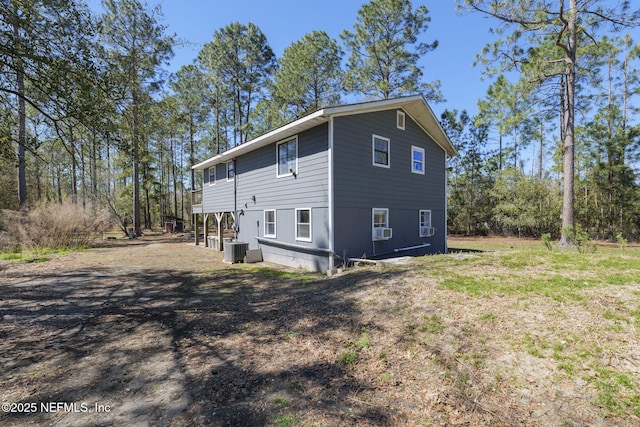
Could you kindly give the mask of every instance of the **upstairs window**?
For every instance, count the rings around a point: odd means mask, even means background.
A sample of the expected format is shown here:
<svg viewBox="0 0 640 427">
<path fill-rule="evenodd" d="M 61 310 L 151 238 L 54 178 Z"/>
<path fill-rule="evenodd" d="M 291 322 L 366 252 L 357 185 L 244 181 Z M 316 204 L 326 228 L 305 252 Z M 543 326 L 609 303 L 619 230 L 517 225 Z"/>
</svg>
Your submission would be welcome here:
<svg viewBox="0 0 640 427">
<path fill-rule="evenodd" d="M 372 142 L 373 161 L 373 165 L 381 167 L 390 168 L 390 140 L 381 136 L 373 135 Z"/>
<path fill-rule="evenodd" d="M 411 169 L 412 173 L 421 174 L 425 175 L 425 151 L 423 148 L 412 146 L 411 153 L 412 158 L 411 159 L 412 164 Z"/>
<path fill-rule="evenodd" d="M 397 128 L 403 130 L 405 130 L 405 113 L 401 111 L 397 111 Z"/>
<path fill-rule="evenodd" d="M 226 170 L 227 176 L 227 181 L 230 181 L 234 179 L 235 175 L 235 161 L 229 161 L 231 162 L 227 162 L 226 164 L 227 172 Z"/>
<path fill-rule="evenodd" d="M 279 177 L 293 175 L 297 175 L 297 160 L 298 158 L 297 153 L 298 149 L 297 138 L 277 144 L 277 176 Z"/>
<path fill-rule="evenodd" d="M 217 167 L 213 166 L 209 168 L 208 168 L 206 172 L 208 177 L 208 182 L 210 186 L 214 185 L 215 184 L 216 176 L 216 168 Z"/>
<path fill-rule="evenodd" d="M 311 242 L 312 241 L 311 226 L 311 209 L 306 208 L 304 209 L 296 209 L 295 214 L 296 240 Z"/>
</svg>

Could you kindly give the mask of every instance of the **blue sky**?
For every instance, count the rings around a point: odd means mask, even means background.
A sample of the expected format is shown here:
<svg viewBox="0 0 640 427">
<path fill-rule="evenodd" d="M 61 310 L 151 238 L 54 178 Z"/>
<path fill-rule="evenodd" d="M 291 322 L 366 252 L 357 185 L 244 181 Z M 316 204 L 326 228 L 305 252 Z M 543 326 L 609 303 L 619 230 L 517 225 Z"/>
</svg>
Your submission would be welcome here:
<svg viewBox="0 0 640 427">
<path fill-rule="evenodd" d="M 211 40 L 215 31 L 233 22 L 247 23 L 252 22 L 260 27 L 276 55 L 280 57 L 287 46 L 314 30 L 324 30 L 337 41 L 342 30 L 353 28 L 359 8 L 369 0 L 324 0 L 320 2 L 307 2 L 296 0 L 146 0 L 149 7 L 160 5 L 164 16 L 159 21 L 167 27 L 167 32 L 176 34 L 184 43 L 174 48 L 175 55 L 168 70 L 175 73 L 182 65 L 191 64 L 203 45 Z M 497 21 L 480 14 L 460 14 L 456 12 L 456 0 L 442 0 L 420 1 L 414 0 L 412 5 L 427 4 L 431 21 L 421 40 L 429 43 L 439 40 L 438 48 L 424 56 L 419 63 L 423 70 L 425 81 L 441 80 L 443 94 L 447 102 L 430 105 L 438 117 L 446 109 L 466 110 L 471 114 L 477 113 L 477 100 L 484 97 L 491 80 L 482 80 L 483 66 L 473 67 L 475 57 L 492 38 L 488 29 L 497 25 Z M 87 0 L 91 8 L 98 13 L 101 9 L 100 0 Z M 632 33 L 636 42 L 640 42 L 640 29 L 634 29 Z"/>
<path fill-rule="evenodd" d="M 368 1 L 361 0 L 324 0 L 320 2 L 305 2 L 298 0 L 238 0 L 232 1 L 210 0 L 148 0 L 148 6 L 160 5 L 163 13 L 161 23 L 167 27 L 167 32 L 175 34 L 186 43 L 176 47 L 169 71 L 175 72 L 183 65 L 192 63 L 202 46 L 210 41 L 215 31 L 233 22 L 247 23 L 252 22 L 260 27 L 276 55 L 280 57 L 287 46 L 314 30 L 324 30 L 337 41 L 342 30 L 353 28 L 359 8 Z M 422 36 L 422 40 L 429 43 L 438 39 L 439 47 L 422 58 L 420 65 L 423 69 L 425 81 L 440 80 L 446 103 L 431 105 L 438 117 L 445 108 L 475 112 L 477 99 L 483 97 L 490 82 L 481 82 L 482 68 L 472 66 L 475 56 L 483 47 L 488 40 L 488 31 L 493 22 L 477 14 L 460 16 L 456 13 L 454 0 L 439 0 L 425 3 L 429 9 L 431 21 L 427 30 Z M 88 0 L 94 11 L 100 11 L 100 0 Z M 423 2 L 414 1 L 414 7 Z"/>
</svg>

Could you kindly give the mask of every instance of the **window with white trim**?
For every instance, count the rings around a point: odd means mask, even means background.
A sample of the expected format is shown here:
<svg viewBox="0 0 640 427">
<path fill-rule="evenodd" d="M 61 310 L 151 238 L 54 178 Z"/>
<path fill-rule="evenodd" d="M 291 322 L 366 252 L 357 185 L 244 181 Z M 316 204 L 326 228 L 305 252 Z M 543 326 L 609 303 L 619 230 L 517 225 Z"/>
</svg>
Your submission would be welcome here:
<svg viewBox="0 0 640 427">
<path fill-rule="evenodd" d="M 419 237 L 429 237 L 434 234 L 434 230 L 431 225 L 431 210 L 419 210 Z"/>
<path fill-rule="evenodd" d="M 372 240 L 387 240 L 391 238 L 391 230 L 389 227 L 389 208 L 372 208 Z"/>
<path fill-rule="evenodd" d="M 405 113 L 401 111 L 397 111 L 397 128 L 403 130 L 405 130 Z"/>
<path fill-rule="evenodd" d="M 411 165 L 412 163 L 411 169 L 412 173 L 421 174 L 425 175 L 425 149 L 417 146 L 412 146 L 411 151 Z"/>
<path fill-rule="evenodd" d="M 312 240 L 311 215 L 311 208 L 299 208 L 295 210 L 295 214 L 296 240 L 311 242 Z"/>
<path fill-rule="evenodd" d="M 372 140 L 373 165 L 381 167 L 390 168 L 390 139 L 382 137 L 377 135 L 373 135 Z"/>
<path fill-rule="evenodd" d="M 207 169 L 208 179 L 209 185 L 211 186 L 215 184 L 216 176 L 216 166 L 213 166 Z"/>
<path fill-rule="evenodd" d="M 276 238 L 276 210 L 264 210 L 264 237 Z"/>
<path fill-rule="evenodd" d="M 230 161 L 226 163 L 226 173 L 227 181 L 230 181 L 234 179 L 235 175 L 235 161 Z"/>
<path fill-rule="evenodd" d="M 298 166 L 298 142 L 296 138 L 277 144 L 277 177 L 296 175 Z"/>
</svg>

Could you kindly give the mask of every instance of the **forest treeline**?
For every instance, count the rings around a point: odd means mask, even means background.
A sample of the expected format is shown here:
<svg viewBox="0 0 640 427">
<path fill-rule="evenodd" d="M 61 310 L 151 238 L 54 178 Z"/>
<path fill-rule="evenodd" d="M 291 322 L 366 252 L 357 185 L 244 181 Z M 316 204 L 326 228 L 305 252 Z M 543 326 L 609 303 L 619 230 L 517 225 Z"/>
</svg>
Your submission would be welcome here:
<svg viewBox="0 0 640 427">
<path fill-rule="evenodd" d="M 0 2 L 0 168 L 0 209 L 30 208 L 44 202 L 77 204 L 79 209 L 105 208 L 122 229 L 155 228 L 172 216 L 190 221 L 191 191 L 202 185 L 191 165 L 322 107 L 348 101 L 381 99 L 420 93 L 432 104 L 445 100 L 436 76 L 428 82 L 418 62 L 438 47 L 437 34 L 428 34 L 429 12 L 425 5 L 414 7 L 410 0 L 372 0 L 361 7 L 351 29 L 345 29 L 337 41 L 319 29 L 294 42 L 277 58 L 260 28 L 252 23 L 232 23 L 214 31 L 194 61 L 172 74 L 165 72 L 180 36 L 167 33 L 159 6 L 153 9 L 135 0 L 103 0 L 103 13 L 96 16 L 82 0 L 8 0 Z M 640 23 L 640 15 L 627 3 L 528 0 L 503 2 L 501 11 L 491 9 L 493 1 L 459 0 L 460 13 L 484 13 L 492 16 L 497 37 L 476 59 L 492 82 L 474 117 L 463 111 L 444 111 L 440 121 L 459 152 L 449 163 L 449 231 L 466 234 L 560 235 L 564 225 L 575 223 L 599 238 L 610 238 L 620 232 L 632 240 L 640 237 L 640 192 L 637 171 L 640 154 L 638 114 L 640 89 L 640 49 L 625 30 Z"/>
</svg>

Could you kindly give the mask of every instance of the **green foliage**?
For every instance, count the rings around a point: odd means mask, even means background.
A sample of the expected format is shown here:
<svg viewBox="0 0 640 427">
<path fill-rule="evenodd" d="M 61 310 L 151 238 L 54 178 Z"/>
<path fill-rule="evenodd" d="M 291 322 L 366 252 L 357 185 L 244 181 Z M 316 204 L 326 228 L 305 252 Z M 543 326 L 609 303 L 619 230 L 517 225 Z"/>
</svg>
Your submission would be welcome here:
<svg viewBox="0 0 640 427">
<path fill-rule="evenodd" d="M 487 141 L 487 127 L 482 125 L 476 125 L 476 121 L 468 115 L 466 111 L 461 112 L 445 110 L 441 117 L 443 127 L 451 139 L 456 142 L 458 155 L 450 161 L 452 165 L 452 172 L 448 175 L 449 181 L 448 218 L 450 232 L 465 234 L 485 234 L 490 232 L 491 214 L 493 201 L 490 196 L 489 192 L 494 182 L 494 169 L 485 162 L 484 158 L 487 154 L 484 147 Z"/>
<path fill-rule="evenodd" d="M 533 129 L 532 124 L 532 107 L 524 93 L 524 89 L 518 85 L 510 82 L 501 74 L 492 85 L 488 88 L 486 98 L 478 101 L 479 112 L 478 117 L 479 121 L 488 125 L 495 125 L 498 135 L 499 144 L 498 159 L 498 168 L 501 172 L 508 161 L 505 155 L 508 150 L 512 154 L 513 160 L 511 164 L 513 168 L 519 168 L 518 159 L 519 150 L 528 144 L 526 143 L 532 140 Z M 511 147 L 507 150 L 502 140 L 511 139 Z"/>
<path fill-rule="evenodd" d="M 488 128 L 479 117 L 470 118 L 466 112 L 446 111 L 442 114 L 443 126 L 451 138 L 457 142 L 458 156 L 452 160 L 452 172 L 448 175 L 449 181 L 448 218 L 450 232 L 469 235 L 478 234 L 482 235 L 491 233 L 535 237 L 544 233 L 557 234 L 560 226 L 561 199 L 557 189 L 558 183 L 546 176 L 542 178 L 525 175 L 520 168 L 509 168 L 500 172 L 500 155 L 492 157 L 485 149 L 488 138 Z"/>
<path fill-rule="evenodd" d="M 545 247 L 550 251 L 554 249 L 554 246 L 551 238 L 551 234 L 549 233 L 543 233 L 541 237 L 542 242 Z"/>
<path fill-rule="evenodd" d="M 343 345 L 344 351 L 338 356 L 338 361 L 345 366 L 350 367 L 354 365 L 359 356 L 359 352 L 364 349 L 369 348 L 371 344 L 370 336 L 368 331 L 368 327 L 363 327 L 362 332 L 356 335 L 355 339 L 347 341 Z"/>
<path fill-rule="evenodd" d="M 584 98 L 586 104 L 595 99 L 584 82 L 597 82 L 597 89 L 610 103 L 613 98 L 612 61 L 602 60 L 607 57 L 600 54 L 601 31 L 608 27 L 618 31 L 623 27 L 637 26 L 640 10 L 631 10 L 630 2 L 570 2 L 569 8 L 565 10 L 565 2 L 544 2 L 536 0 L 514 1 L 466 0 L 460 2 L 469 9 L 489 16 L 497 20 L 499 25 L 496 31 L 500 38 L 486 45 L 478 60 L 486 65 L 486 74 L 499 75 L 507 71 L 514 71 L 520 74 L 519 86 L 525 88 L 522 105 L 538 104 L 541 110 L 548 110 L 560 105 L 561 148 L 558 153 L 562 163 L 563 177 L 562 228 L 571 225 L 578 213 L 575 209 L 575 154 L 580 142 L 576 137 L 576 99 Z M 608 65 L 609 85 L 600 85 L 598 71 Z M 627 80 L 629 67 L 618 67 L 626 69 L 622 72 L 624 92 L 633 79 Z M 627 105 L 627 98 L 623 98 L 614 103 Z M 608 87 L 608 93 L 603 93 L 601 87 Z M 523 117 L 517 123 L 527 123 Z M 579 220 L 591 218 L 587 214 Z M 562 236 L 563 244 L 568 236 Z M 610 131 L 614 126 L 607 126 Z"/>
<path fill-rule="evenodd" d="M 284 52 L 274 76 L 272 88 L 273 98 L 272 104 L 285 106 L 287 114 L 283 119 L 283 123 L 312 112 L 324 106 L 338 104 L 342 87 L 342 80 L 343 74 L 340 68 L 342 53 L 336 41 L 332 39 L 323 31 L 315 31 L 305 35 L 301 40 L 290 45 Z"/>
<path fill-rule="evenodd" d="M 275 405 L 279 406 L 284 407 L 288 405 L 288 402 L 286 398 L 280 397 L 275 397 L 274 400 L 273 399 Z"/>
<path fill-rule="evenodd" d="M 588 232 L 582 229 L 582 227 L 578 224 L 572 226 L 568 226 L 563 228 L 563 235 L 567 236 L 572 245 L 573 243 L 580 253 L 595 252 L 597 249 L 597 242 L 592 242 Z"/>
<path fill-rule="evenodd" d="M 437 47 L 437 41 L 427 44 L 418 40 L 419 35 L 425 31 L 430 21 L 427 6 L 421 5 L 414 10 L 410 0 L 372 0 L 360 8 L 353 31 L 344 31 L 341 36 L 350 53 L 347 66 L 347 85 L 349 90 L 367 95 L 385 99 L 396 96 L 421 92 L 428 100 L 437 101 L 442 99 L 439 89 L 439 81 L 428 84 L 421 82 L 423 72 L 417 65 L 418 59 Z"/>
<path fill-rule="evenodd" d="M 353 366 L 358 357 L 358 353 L 356 350 L 352 348 L 348 348 L 339 355 L 338 361 L 342 364 L 348 367 L 349 367 Z"/>
<path fill-rule="evenodd" d="M 198 56 L 198 62 L 202 65 L 207 77 L 214 85 L 214 91 L 216 99 L 225 99 L 226 103 L 216 103 L 216 108 L 221 110 L 215 112 L 216 116 L 223 114 L 234 118 L 233 122 L 229 123 L 233 137 L 233 146 L 242 143 L 250 139 L 255 133 L 249 120 L 253 109 L 263 96 L 266 83 L 275 66 L 275 56 L 267 41 L 266 37 L 259 27 L 253 23 L 246 25 L 235 22 L 215 31 L 212 41 L 203 47 Z"/>
<path fill-rule="evenodd" d="M 444 325 L 441 320 L 436 314 L 429 316 L 424 316 L 422 324 L 418 328 L 418 332 L 429 333 L 441 333 L 444 329 Z"/>
<path fill-rule="evenodd" d="M 297 425 L 300 421 L 300 417 L 290 414 L 277 414 L 274 419 L 274 424 L 278 427 L 289 427 Z"/>
<path fill-rule="evenodd" d="M 624 252 L 626 248 L 628 241 L 625 237 L 624 237 L 622 232 L 617 232 L 616 235 L 616 241 L 619 245 L 620 249 Z"/>
<path fill-rule="evenodd" d="M 553 233 L 559 225 L 558 217 L 560 217 L 561 203 L 559 196 L 549 182 L 541 181 L 534 177 L 526 176 L 519 170 L 510 168 L 502 173 L 498 178 L 491 192 L 495 204 L 493 210 L 493 219 L 495 223 L 495 231 L 519 236 L 536 236 L 545 233 Z"/>
</svg>

